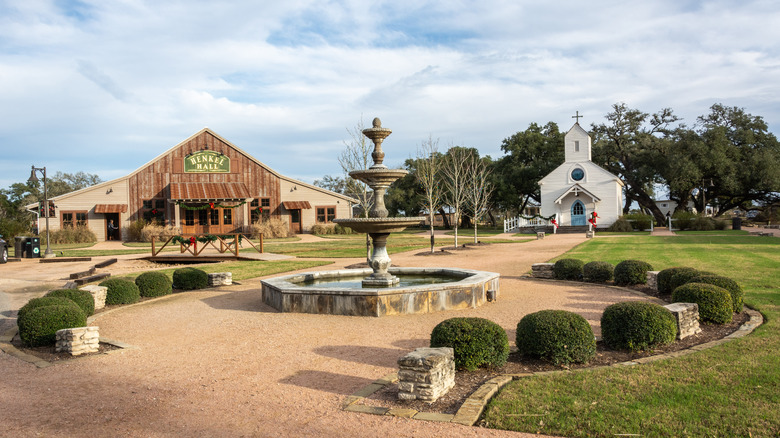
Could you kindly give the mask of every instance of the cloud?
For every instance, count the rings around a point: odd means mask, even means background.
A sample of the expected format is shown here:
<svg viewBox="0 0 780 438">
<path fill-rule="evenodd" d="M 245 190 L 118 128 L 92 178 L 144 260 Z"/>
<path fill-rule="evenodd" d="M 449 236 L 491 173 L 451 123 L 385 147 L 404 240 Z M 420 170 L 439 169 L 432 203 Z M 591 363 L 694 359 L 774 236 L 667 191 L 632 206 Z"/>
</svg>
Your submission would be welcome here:
<svg viewBox="0 0 780 438">
<path fill-rule="evenodd" d="M 82 60 L 78 60 L 78 72 L 85 77 L 97 85 L 102 89 L 110 94 L 118 100 L 125 101 L 129 94 L 121 87 L 109 76 L 104 73 L 89 61 Z"/>
</svg>

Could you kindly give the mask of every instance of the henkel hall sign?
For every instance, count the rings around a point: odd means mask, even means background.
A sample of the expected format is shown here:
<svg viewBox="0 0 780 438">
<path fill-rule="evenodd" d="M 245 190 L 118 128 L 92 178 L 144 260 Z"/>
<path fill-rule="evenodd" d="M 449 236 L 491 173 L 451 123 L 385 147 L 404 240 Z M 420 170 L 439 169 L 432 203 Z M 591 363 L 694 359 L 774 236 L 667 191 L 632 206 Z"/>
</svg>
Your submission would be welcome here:
<svg viewBox="0 0 780 438">
<path fill-rule="evenodd" d="M 230 159 L 226 156 L 218 152 L 207 150 L 203 150 L 194 153 L 184 159 L 184 172 L 189 173 L 230 173 Z"/>
</svg>

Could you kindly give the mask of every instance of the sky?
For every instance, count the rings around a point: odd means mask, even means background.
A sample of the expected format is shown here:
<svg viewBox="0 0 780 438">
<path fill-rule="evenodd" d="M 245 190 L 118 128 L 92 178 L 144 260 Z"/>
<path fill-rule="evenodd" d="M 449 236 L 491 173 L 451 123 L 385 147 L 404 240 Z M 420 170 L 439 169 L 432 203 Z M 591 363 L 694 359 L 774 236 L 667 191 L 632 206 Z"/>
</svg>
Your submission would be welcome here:
<svg viewBox="0 0 780 438">
<path fill-rule="evenodd" d="M 116 0 L 0 0 L 0 189 L 28 179 L 31 165 L 46 167 L 49 174 L 85 171 L 107 180 L 125 176 L 206 126 L 283 175 L 310 183 L 326 175 L 342 175 L 337 159 L 350 137 L 347 130 L 378 117 L 394 133 L 383 143 L 387 164 L 398 168 L 429 136 L 439 140 L 440 150 L 455 145 L 477 148 L 482 155 L 500 158 L 502 140 L 534 123 L 556 122 L 563 131 L 571 127 L 576 110 L 583 126 L 602 123 L 613 104 L 621 102 L 650 114 L 669 106 L 690 126 L 715 103 L 739 107 L 764 118 L 775 135 L 780 131 L 780 10 L 775 1 L 720 1 L 656 0 L 643 2 L 611 1 L 442 1 L 288 0 L 284 1 Z"/>
</svg>

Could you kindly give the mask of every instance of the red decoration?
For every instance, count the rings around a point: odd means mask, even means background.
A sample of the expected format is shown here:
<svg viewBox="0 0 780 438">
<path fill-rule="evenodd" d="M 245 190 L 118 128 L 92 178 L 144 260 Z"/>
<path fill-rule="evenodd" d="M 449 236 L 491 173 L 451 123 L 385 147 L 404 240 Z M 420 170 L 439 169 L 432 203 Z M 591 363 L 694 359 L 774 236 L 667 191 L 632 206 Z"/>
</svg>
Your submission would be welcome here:
<svg viewBox="0 0 780 438">
<path fill-rule="evenodd" d="M 551 219 L 551 223 L 557 228 L 560 226 L 558 225 L 556 220 L 555 219 Z"/>
<path fill-rule="evenodd" d="M 190 243 L 193 247 L 193 249 L 197 250 L 197 241 L 195 236 L 191 236 L 193 237 L 190 237 Z"/>
<path fill-rule="evenodd" d="M 215 207 L 214 203 L 212 202 L 210 202 L 209 205 L 211 209 L 214 209 Z"/>
<path fill-rule="evenodd" d="M 158 214 L 158 210 L 156 208 L 152 210 L 151 213 L 155 215 Z"/>
</svg>

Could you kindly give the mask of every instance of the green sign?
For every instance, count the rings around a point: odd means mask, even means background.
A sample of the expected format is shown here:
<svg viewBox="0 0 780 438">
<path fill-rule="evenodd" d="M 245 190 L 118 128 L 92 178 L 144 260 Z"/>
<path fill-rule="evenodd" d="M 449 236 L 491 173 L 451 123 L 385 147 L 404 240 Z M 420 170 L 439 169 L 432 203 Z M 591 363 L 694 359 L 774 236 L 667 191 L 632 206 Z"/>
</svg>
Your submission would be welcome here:
<svg viewBox="0 0 780 438">
<path fill-rule="evenodd" d="M 195 152 L 189 156 L 184 158 L 184 172 L 189 173 L 230 173 L 230 159 L 226 156 L 218 152 L 207 150 L 203 150 L 201 151 Z"/>
</svg>

